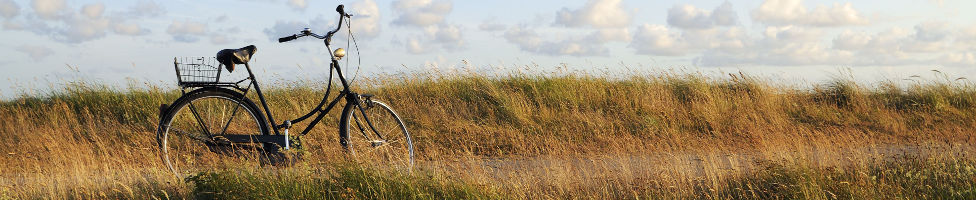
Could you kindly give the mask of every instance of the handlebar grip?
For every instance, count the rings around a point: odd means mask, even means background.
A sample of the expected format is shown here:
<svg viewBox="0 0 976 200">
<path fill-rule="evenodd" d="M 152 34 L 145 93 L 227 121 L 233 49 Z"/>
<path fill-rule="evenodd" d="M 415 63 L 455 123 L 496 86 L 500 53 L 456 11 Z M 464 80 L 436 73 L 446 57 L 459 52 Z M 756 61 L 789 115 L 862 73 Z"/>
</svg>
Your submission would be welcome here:
<svg viewBox="0 0 976 200">
<path fill-rule="evenodd" d="M 292 40 L 297 39 L 298 36 L 297 35 L 293 35 L 291 36 L 290 36 L 279 38 L 279 43 L 287 42 Z"/>
<path fill-rule="evenodd" d="M 347 15 L 346 14 L 344 11 L 344 5 L 341 4 L 337 6 L 336 11 L 343 15 Z"/>
</svg>

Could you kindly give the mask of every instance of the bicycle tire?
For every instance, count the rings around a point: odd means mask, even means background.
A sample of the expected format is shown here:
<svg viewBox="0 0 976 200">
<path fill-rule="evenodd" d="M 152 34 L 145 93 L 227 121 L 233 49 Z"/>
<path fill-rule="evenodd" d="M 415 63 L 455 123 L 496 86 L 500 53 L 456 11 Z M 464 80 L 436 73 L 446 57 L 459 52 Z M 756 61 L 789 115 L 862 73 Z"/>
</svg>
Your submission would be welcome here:
<svg viewBox="0 0 976 200">
<path fill-rule="evenodd" d="M 197 171 L 206 170 L 225 159 L 221 154 L 231 153 L 236 154 L 234 157 L 253 158 L 253 156 L 240 155 L 239 148 L 253 148 L 258 145 L 263 149 L 268 144 L 254 144 L 250 146 L 226 143 L 221 143 L 213 139 L 217 134 L 208 132 L 218 130 L 225 133 L 229 130 L 245 133 L 269 135 L 270 133 L 267 122 L 255 103 L 240 93 L 226 88 L 211 87 L 198 89 L 185 94 L 178 99 L 162 113 L 157 131 L 157 140 L 160 150 L 161 157 L 166 165 L 176 176 L 181 178 Z M 220 103 L 226 103 L 235 109 L 225 125 L 211 127 L 206 124 L 207 119 L 201 118 L 213 118 L 209 115 L 225 117 L 214 113 L 226 114 L 228 109 Z M 212 104 L 219 110 L 213 109 L 208 110 L 207 116 L 199 116 L 199 109 L 206 109 Z M 239 124 L 233 122 L 234 118 L 239 118 L 236 113 L 247 114 L 246 119 Z M 197 126 L 195 131 L 191 121 L 197 121 Z M 216 156 L 220 160 L 206 160 L 208 156 L 212 159 Z M 173 120 L 177 120 L 176 125 Z"/>
<path fill-rule="evenodd" d="M 347 103 L 344 108 L 340 120 L 340 143 L 347 152 L 356 160 L 361 163 L 384 165 L 410 170 L 413 166 L 415 157 L 412 138 L 402 120 L 396 112 L 386 104 L 375 100 L 364 100 L 357 103 Z M 362 111 L 366 112 L 369 122 L 362 118 Z M 380 135 L 382 139 L 369 137 Z M 357 117 L 356 113 L 361 113 Z"/>
</svg>

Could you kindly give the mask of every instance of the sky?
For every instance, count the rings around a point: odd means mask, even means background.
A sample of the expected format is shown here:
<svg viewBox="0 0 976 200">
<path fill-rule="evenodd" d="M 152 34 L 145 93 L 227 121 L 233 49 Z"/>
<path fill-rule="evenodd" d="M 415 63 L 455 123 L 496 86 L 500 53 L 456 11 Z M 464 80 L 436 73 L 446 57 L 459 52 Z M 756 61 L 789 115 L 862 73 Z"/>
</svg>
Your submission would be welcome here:
<svg viewBox="0 0 976 200">
<path fill-rule="evenodd" d="M 976 1 L 950 0 L 867 0 L 857 1 L 751 0 L 722 1 L 610 0 L 533 0 L 529 1 L 377 0 L 324 1 L 302 0 L 225 0 L 207 1 L 173 0 L 165 1 L 143 0 L 126 1 L 0 0 L 0 70 L 0 97 L 8 98 L 17 94 L 43 92 L 75 80 L 95 81 L 122 88 L 147 84 L 175 88 L 174 57 L 214 56 L 218 50 L 255 45 L 259 48 L 251 63 L 259 80 L 320 79 L 327 75 L 328 52 L 320 41 L 304 38 L 288 43 L 278 43 L 277 38 L 294 34 L 306 27 L 319 34 L 334 28 L 337 22 L 336 5 L 343 4 L 353 16 L 351 25 L 361 56 L 356 60 L 355 46 L 348 48 L 351 62 L 346 73 L 361 76 L 376 76 L 384 74 L 447 73 L 462 71 L 501 74 L 517 71 L 543 73 L 557 71 L 582 71 L 592 74 L 612 76 L 623 74 L 680 71 L 720 75 L 740 72 L 789 83 L 814 83 L 838 76 L 849 76 L 864 83 L 931 77 L 976 77 L 976 12 Z M 346 47 L 348 36 L 341 33 L 334 42 L 335 47 Z"/>
</svg>

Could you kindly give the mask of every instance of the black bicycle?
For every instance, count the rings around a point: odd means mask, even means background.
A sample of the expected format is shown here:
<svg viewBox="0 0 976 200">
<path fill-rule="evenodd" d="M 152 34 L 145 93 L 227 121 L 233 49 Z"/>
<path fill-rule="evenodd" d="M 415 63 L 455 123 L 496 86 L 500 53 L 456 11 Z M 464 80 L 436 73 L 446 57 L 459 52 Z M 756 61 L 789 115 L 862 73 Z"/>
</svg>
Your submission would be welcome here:
<svg viewBox="0 0 976 200">
<path fill-rule="evenodd" d="M 160 118 L 157 134 L 162 160 L 178 177 L 223 165 L 238 165 L 241 160 L 257 159 L 274 161 L 280 159 L 288 149 L 300 148 L 300 138 L 308 133 L 343 98 L 345 103 L 339 123 L 339 136 L 342 147 L 358 161 L 370 162 L 408 169 L 413 166 L 414 152 L 411 137 L 399 116 L 389 105 L 376 100 L 373 95 L 353 93 L 339 66 L 339 60 L 345 56 L 345 49 L 337 48 L 334 52 L 330 46 L 332 36 L 341 29 L 345 19 L 352 16 L 344 11 L 341 4 L 335 9 L 340 14 L 338 27 L 323 36 L 313 33 L 307 28 L 294 35 L 280 38 L 281 43 L 308 36 L 323 40 L 331 58 L 328 88 L 320 103 L 305 115 L 276 124 L 265 98 L 248 62 L 257 50 L 253 45 L 238 49 L 227 49 L 219 51 L 215 58 L 175 58 L 174 63 L 182 96 L 169 105 L 161 105 Z M 231 74 L 236 65 L 244 65 L 249 74 L 238 81 L 222 82 L 221 65 Z M 335 98 L 329 101 L 333 72 L 337 75 L 343 88 Z M 311 119 L 309 124 L 299 135 L 290 135 L 288 130 L 293 124 L 302 122 Z M 252 90 L 256 92 L 264 112 L 246 95 Z"/>
</svg>

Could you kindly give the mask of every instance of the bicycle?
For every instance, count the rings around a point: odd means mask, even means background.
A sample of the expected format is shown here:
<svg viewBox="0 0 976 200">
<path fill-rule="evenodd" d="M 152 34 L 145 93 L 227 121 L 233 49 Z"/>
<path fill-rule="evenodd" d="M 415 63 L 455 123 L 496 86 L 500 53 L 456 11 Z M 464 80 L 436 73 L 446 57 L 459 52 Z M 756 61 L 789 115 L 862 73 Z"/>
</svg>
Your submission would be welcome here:
<svg viewBox="0 0 976 200">
<path fill-rule="evenodd" d="M 331 37 L 342 28 L 344 20 L 352 16 L 344 11 L 342 4 L 335 9 L 340 14 L 338 27 L 324 35 L 317 35 L 307 28 L 294 35 L 280 38 L 279 44 L 307 36 L 323 40 L 331 58 L 328 88 L 319 104 L 305 115 L 276 124 L 267 102 L 248 62 L 257 50 L 253 45 L 238 49 L 226 49 L 219 51 L 215 58 L 174 58 L 177 79 L 182 95 L 172 103 L 161 105 L 157 138 L 161 156 L 167 167 L 178 177 L 217 166 L 226 158 L 255 159 L 274 162 L 281 160 L 283 150 L 300 149 L 300 139 L 319 123 L 341 100 L 346 100 L 339 122 L 340 144 L 348 154 L 360 161 L 374 160 L 380 163 L 409 169 L 413 166 L 414 150 L 411 137 L 399 115 L 385 103 L 375 100 L 371 94 L 359 94 L 352 91 L 337 62 L 345 56 L 344 48 L 331 49 Z M 238 81 L 221 82 L 221 65 L 231 74 L 236 65 L 244 65 L 248 76 Z M 336 97 L 326 104 L 333 85 L 333 71 L 337 75 L 343 88 Z M 308 126 L 298 135 L 290 135 L 289 130 L 293 125 L 312 118 Z M 253 89 L 265 113 L 246 95 Z"/>
</svg>

